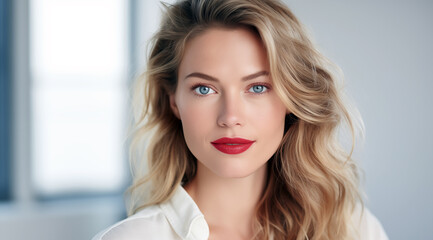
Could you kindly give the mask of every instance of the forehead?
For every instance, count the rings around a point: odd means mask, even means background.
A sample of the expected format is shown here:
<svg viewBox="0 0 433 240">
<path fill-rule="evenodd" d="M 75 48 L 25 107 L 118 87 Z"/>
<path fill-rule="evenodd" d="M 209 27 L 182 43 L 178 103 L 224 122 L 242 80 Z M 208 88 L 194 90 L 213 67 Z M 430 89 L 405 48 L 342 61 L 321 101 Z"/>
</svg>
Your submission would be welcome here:
<svg viewBox="0 0 433 240">
<path fill-rule="evenodd" d="M 260 70 L 268 70 L 268 62 L 266 52 L 261 40 L 257 33 L 247 28 L 229 28 L 213 27 L 188 40 L 186 44 L 183 57 L 179 69 L 179 74 L 195 71 L 205 71 L 210 74 L 218 74 L 222 72 L 243 72 L 246 74 Z"/>
</svg>

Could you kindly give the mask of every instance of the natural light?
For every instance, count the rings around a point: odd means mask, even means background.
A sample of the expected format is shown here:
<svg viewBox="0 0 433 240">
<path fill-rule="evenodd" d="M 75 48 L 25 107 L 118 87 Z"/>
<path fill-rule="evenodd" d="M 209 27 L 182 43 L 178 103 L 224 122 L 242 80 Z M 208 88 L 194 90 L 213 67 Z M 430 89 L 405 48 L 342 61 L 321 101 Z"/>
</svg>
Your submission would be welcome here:
<svg viewBox="0 0 433 240">
<path fill-rule="evenodd" d="M 30 44 L 31 92 L 32 164 L 32 177 L 37 193 L 46 196 L 80 193 L 109 192 L 119 191 L 125 184 L 127 163 L 125 159 L 125 139 L 126 105 L 128 44 L 127 29 L 127 1 L 117 0 L 30 0 Z"/>
</svg>

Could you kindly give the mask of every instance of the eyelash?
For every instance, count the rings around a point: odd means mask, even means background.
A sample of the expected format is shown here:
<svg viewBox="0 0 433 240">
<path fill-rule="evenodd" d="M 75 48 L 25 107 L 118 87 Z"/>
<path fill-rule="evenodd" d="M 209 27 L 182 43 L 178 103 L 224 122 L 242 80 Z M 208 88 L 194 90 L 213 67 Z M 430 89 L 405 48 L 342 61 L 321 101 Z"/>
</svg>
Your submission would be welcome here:
<svg viewBox="0 0 433 240">
<path fill-rule="evenodd" d="M 248 85 L 247 89 L 249 89 L 255 86 L 262 86 L 266 87 L 266 91 L 260 93 L 256 93 L 248 92 L 249 93 L 257 95 L 259 95 L 267 93 L 271 90 L 271 88 L 270 84 L 262 82 L 258 82 L 250 85 Z M 194 94 L 195 95 L 199 97 L 204 97 L 208 95 L 203 95 L 195 93 L 195 90 L 199 87 L 204 86 L 202 87 L 207 87 L 211 89 L 216 92 L 217 92 L 214 88 L 206 84 L 200 83 L 196 83 L 198 84 L 194 84 L 191 88 L 191 92 L 192 90 Z"/>
</svg>

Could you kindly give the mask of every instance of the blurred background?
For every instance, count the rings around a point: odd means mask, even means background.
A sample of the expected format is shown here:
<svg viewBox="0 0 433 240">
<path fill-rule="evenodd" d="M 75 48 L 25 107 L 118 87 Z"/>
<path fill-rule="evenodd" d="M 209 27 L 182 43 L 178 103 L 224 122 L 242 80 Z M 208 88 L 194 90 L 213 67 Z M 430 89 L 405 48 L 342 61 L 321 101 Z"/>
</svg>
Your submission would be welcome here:
<svg viewBox="0 0 433 240">
<path fill-rule="evenodd" d="M 158 27 L 161 5 L 155 0 L 0 0 L 0 238 L 7 240 L 41 239 L 48 240 L 89 239 L 99 231 L 126 216 L 122 194 L 130 182 L 127 154 L 126 132 L 130 121 L 129 88 L 135 76 L 143 70 L 146 53 L 146 42 Z M 356 150 L 355 156 L 363 170 L 365 178 L 362 185 L 368 197 L 365 204 L 380 220 L 391 239 L 433 239 L 433 233 L 430 229 L 433 224 L 433 128 L 433 78 L 430 72 L 433 61 L 433 2 L 428 0 L 338 1 L 300 0 L 286 0 L 288 5 L 310 32 L 321 51 L 341 67 L 345 75 L 346 89 L 362 114 L 366 128 L 366 142 Z"/>
</svg>

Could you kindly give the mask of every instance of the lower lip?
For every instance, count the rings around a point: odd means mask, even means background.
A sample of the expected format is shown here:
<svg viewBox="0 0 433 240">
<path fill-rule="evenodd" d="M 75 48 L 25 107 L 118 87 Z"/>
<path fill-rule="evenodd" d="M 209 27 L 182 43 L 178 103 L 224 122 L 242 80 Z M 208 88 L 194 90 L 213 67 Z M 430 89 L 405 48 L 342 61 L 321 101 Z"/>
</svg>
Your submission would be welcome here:
<svg viewBox="0 0 433 240">
<path fill-rule="evenodd" d="M 218 150 L 224 153 L 229 154 L 239 154 L 247 150 L 253 143 L 252 141 L 251 143 L 243 144 L 230 145 L 226 144 L 218 144 L 212 143 L 213 146 Z"/>
</svg>

